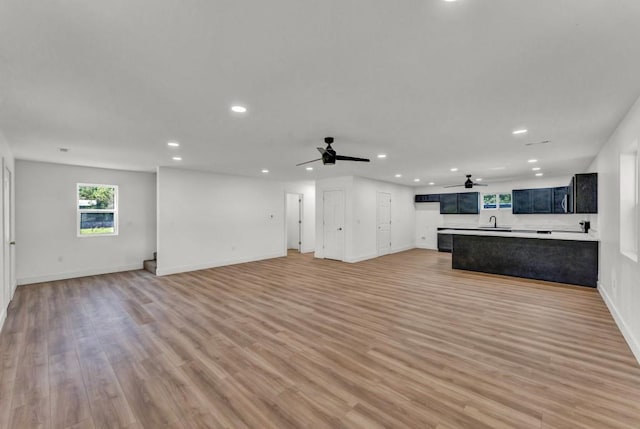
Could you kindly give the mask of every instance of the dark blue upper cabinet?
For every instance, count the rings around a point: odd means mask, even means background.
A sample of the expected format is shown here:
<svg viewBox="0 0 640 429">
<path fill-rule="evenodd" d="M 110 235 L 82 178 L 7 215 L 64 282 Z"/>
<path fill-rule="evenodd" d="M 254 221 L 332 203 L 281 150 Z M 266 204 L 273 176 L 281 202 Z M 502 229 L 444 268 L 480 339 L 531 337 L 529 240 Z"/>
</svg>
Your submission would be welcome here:
<svg viewBox="0 0 640 429">
<path fill-rule="evenodd" d="M 526 189 L 524 190 L 513 190 L 512 213 L 515 214 L 528 214 L 533 213 L 532 198 L 531 193 L 531 189 Z"/>
<path fill-rule="evenodd" d="M 538 189 L 533 189 L 531 194 L 532 198 L 532 212 L 535 214 L 545 214 L 552 213 L 552 188 L 540 188 Z"/>
<path fill-rule="evenodd" d="M 416 203 L 425 202 L 439 202 L 440 200 L 440 194 L 419 194 L 415 195 L 415 201 Z"/>
<path fill-rule="evenodd" d="M 458 214 L 458 198 L 456 192 L 451 194 L 440 194 L 440 214 Z"/>
<path fill-rule="evenodd" d="M 574 213 L 598 213 L 598 195 L 597 197 L 598 180 L 597 173 L 588 173 L 586 174 L 575 174 L 575 178 L 572 182 L 574 186 Z"/>
<path fill-rule="evenodd" d="M 565 186 L 561 187 L 557 187 L 553 188 L 553 202 L 552 213 L 559 214 L 568 213 L 569 208 L 568 193 L 569 186 Z"/>
<path fill-rule="evenodd" d="M 479 192 L 469 192 L 467 193 L 458 193 L 458 214 L 479 214 Z"/>
</svg>

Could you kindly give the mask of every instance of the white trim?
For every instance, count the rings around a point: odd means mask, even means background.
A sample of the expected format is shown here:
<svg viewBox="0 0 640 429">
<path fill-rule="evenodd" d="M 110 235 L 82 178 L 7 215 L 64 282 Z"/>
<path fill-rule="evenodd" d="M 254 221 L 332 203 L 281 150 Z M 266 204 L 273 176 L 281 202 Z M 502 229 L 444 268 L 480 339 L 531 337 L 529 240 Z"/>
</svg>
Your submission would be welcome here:
<svg viewBox="0 0 640 429">
<path fill-rule="evenodd" d="M 379 256 L 377 252 L 368 255 L 360 256 L 358 257 L 345 259 L 344 262 L 350 263 L 354 263 L 361 262 L 367 260 L 376 258 L 380 256 L 384 256 L 385 255 L 380 255 Z"/>
<path fill-rule="evenodd" d="M 126 271 L 139 270 L 143 268 L 142 261 L 141 263 L 114 267 L 97 268 L 85 270 L 50 274 L 42 276 L 30 277 L 17 279 L 17 284 L 22 285 L 61 280 L 97 275 L 114 273 Z"/>
<path fill-rule="evenodd" d="M 166 268 L 160 268 L 161 261 L 160 259 L 156 273 L 157 276 L 161 276 L 201 270 L 219 267 L 263 260 L 277 258 L 287 256 L 286 252 L 278 252 L 278 253 L 242 258 L 235 258 L 223 260 L 216 262 L 212 262 L 200 264 L 177 266 Z"/>
<path fill-rule="evenodd" d="M 599 281 L 597 288 L 618 327 L 639 364 L 640 362 L 640 341 L 636 339 L 622 318 L 613 302 L 606 291 L 602 286 Z"/>
</svg>

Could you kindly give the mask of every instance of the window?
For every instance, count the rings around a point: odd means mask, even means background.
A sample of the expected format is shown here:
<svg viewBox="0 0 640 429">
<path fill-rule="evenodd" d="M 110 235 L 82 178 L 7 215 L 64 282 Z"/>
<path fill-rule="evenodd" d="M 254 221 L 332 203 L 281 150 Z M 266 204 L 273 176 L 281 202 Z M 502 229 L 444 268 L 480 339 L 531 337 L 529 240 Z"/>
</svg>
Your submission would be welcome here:
<svg viewBox="0 0 640 429">
<path fill-rule="evenodd" d="M 118 187 L 113 185 L 85 184 L 79 183 L 77 187 L 78 236 L 83 237 L 95 236 L 118 235 L 118 227 L 117 223 L 118 207 L 117 203 L 118 195 Z"/>
<path fill-rule="evenodd" d="M 512 205 L 512 193 L 496 193 L 492 194 L 482 194 L 482 210 L 505 209 L 511 209 Z"/>
<path fill-rule="evenodd" d="M 637 224 L 638 220 L 638 143 L 636 139 L 626 150 L 626 151 L 620 154 L 620 166 L 619 164 L 620 183 L 620 252 L 624 255 L 637 262 L 638 232 Z"/>
</svg>

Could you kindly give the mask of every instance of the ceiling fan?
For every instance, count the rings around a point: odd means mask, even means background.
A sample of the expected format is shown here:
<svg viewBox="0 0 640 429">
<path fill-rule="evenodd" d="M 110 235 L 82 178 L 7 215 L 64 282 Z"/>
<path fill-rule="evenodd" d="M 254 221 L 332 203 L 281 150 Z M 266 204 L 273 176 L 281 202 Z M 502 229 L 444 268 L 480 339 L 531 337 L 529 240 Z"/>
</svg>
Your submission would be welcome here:
<svg viewBox="0 0 640 429">
<path fill-rule="evenodd" d="M 334 137 L 325 137 L 324 140 L 328 147 L 324 148 L 318 147 L 317 149 L 321 154 L 321 158 L 297 164 L 295 165 L 298 166 L 318 161 L 322 161 L 324 165 L 335 165 L 336 160 L 347 161 L 351 161 L 370 162 L 370 160 L 365 158 L 361 158 L 348 156 L 337 155 L 335 151 L 331 145 L 334 141 Z"/>
<path fill-rule="evenodd" d="M 463 184 L 455 185 L 444 186 L 445 188 L 456 187 L 461 187 L 463 186 L 468 189 L 472 188 L 475 186 L 488 186 L 487 184 L 477 183 L 471 180 L 472 175 L 468 174 L 466 175 L 467 179 Z"/>
</svg>

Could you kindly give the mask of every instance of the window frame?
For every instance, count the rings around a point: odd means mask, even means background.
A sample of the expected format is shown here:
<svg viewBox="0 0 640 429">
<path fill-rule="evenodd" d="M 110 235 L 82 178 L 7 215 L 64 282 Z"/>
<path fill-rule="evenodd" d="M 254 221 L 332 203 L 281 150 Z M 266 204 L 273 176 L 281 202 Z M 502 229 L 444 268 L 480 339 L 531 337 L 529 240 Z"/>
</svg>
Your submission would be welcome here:
<svg viewBox="0 0 640 429">
<path fill-rule="evenodd" d="M 76 227 L 77 238 L 100 237 L 111 237 L 119 235 L 118 209 L 119 205 L 119 189 L 118 185 L 108 184 L 84 183 L 77 183 L 75 194 L 75 202 L 77 214 Z M 114 189 L 114 207 L 111 209 L 80 209 L 79 200 L 80 187 L 108 187 Z M 113 213 L 114 217 L 114 232 L 110 233 L 96 234 L 81 234 L 81 217 L 82 213 Z"/>
</svg>

